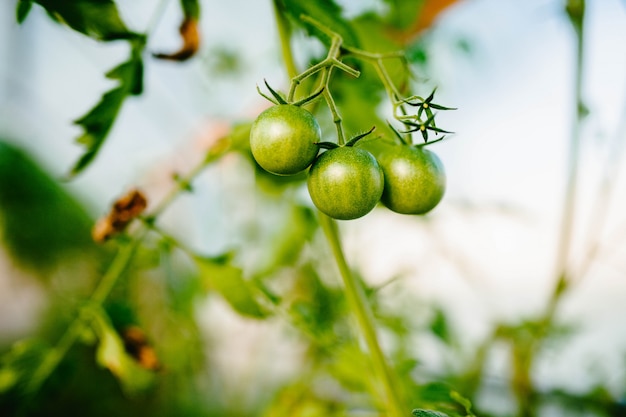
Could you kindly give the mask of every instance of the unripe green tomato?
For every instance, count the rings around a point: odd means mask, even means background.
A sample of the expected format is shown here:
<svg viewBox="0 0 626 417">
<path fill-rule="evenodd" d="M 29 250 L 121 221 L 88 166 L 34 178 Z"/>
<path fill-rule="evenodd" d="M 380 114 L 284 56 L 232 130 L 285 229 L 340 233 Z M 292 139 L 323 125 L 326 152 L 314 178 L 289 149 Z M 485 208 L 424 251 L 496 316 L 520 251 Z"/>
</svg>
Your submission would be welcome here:
<svg viewBox="0 0 626 417">
<path fill-rule="evenodd" d="M 271 107 L 260 114 L 252 125 L 250 135 L 250 146 L 253 156 L 258 164 L 268 172 L 279 175 L 292 175 L 304 170 L 311 164 L 317 155 L 319 149 L 316 143 L 320 142 L 321 132 L 319 125 L 314 116 L 306 110 L 297 106 L 284 104 Z"/>
<path fill-rule="evenodd" d="M 425 214 L 434 208 L 442 200 L 446 187 L 446 176 L 442 162 L 436 154 L 422 147 L 416 147 L 404 145 L 398 145 L 388 149 L 379 155 L 379 161 L 384 173 L 385 186 L 381 200 L 385 206 L 395 212 L 403 214 Z"/>
<path fill-rule="evenodd" d="M 333 218 L 343 220 L 349 220 L 359 218 L 370 212 L 375 206 L 382 196 L 384 182 L 382 170 L 373 155 L 366 150 L 352 147 L 339 147 L 327 151 L 320 155 L 310 168 L 307 183 L 309 193 L 314 204 L 320 211 Z"/>
</svg>

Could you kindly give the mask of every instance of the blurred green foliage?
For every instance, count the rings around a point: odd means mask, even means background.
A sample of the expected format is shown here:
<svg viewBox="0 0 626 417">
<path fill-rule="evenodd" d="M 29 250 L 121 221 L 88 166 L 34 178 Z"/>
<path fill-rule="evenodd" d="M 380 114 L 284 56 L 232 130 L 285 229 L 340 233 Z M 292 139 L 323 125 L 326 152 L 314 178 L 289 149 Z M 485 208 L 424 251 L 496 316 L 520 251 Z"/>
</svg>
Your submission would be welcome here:
<svg viewBox="0 0 626 417">
<path fill-rule="evenodd" d="M 379 385 L 359 335 L 353 330 L 353 320 L 329 253 L 321 239 L 316 214 L 296 197 L 307 176 L 276 177 L 257 167 L 248 148 L 250 121 L 243 121 L 228 133 L 229 152 L 243 157 L 254 176 L 255 195 L 244 197 L 274 204 L 282 221 L 272 229 L 258 228 L 253 244 L 263 243 L 261 260 L 250 266 L 245 263 L 245 246 L 220 254 L 197 254 L 160 227 L 158 219 L 142 219 L 146 234 L 107 300 L 103 304 L 81 294 L 51 294 L 51 303 L 31 337 L 0 348 L 0 416 L 86 415 L 91 416 L 212 416 L 279 417 L 384 416 Z M 490 353 L 502 342 L 510 349 L 509 361 L 513 369 L 523 368 L 535 342 L 549 333 L 552 340 L 567 341 L 569 330 L 526 320 L 499 327 L 474 351 L 468 351 L 445 310 L 406 291 L 399 277 L 378 288 L 360 280 L 373 310 L 408 416 L 427 417 L 490 416 L 489 407 L 476 407 L 484 390 L 512 398 L 511 391 L 523 390 L 536 401 L 519 416 L 541 415 L 546 406 L 556 406 L 564 415 L 625 416 L 623 404 L 602 385 L 580 394 L 557 390 L 541 391 L 528 380 L 500 381 L 495 389 L 485 372 Z M 96 248 L 89 235 L 93 221 L 79 201 L 71 196 L 33 160 L 7 142 L 0 142 L 0 232 L 3 248 L 24 267 L 42 274 L 74 256 L 92 264 L 95 270 L 104 271 L 112 264 L 108 250 Z M 106 138 L 127 96 L 142 93 L 144 39 L 125 27 L 112 0 L 37 1 L 53 19 L 97 40 L 131 39 L 131 58 L 106 75 L 120 83 L 78 122 L 85 129 L 81 140 L 88 147 L 75 172 L 87 167 Z M 334 0 L 313 1 L 276 0 L 277 11 L 290 23 L 289 34 L 303 30 L 328 44 L 328 36 L 300 19 L 305 12 L 343 36 L 346 44 L 377 52 L 387 52 L 406 47 L 410 63 L 422 63 L 427 57 L 420 39 L 405 46 L 391 30 L 411 28 L 424 1 L 385 1 L 385 14 L 369 12 L 348 20 Z M 279 343 L 293 347 L 296 364 L 281 378 L 252 370 L 231 385 L 224 383 L 234 370 L 221 368 L 216 361 L 219 338 L 233 337 L 242 345 L 246 338 L 202 327 L 198 320 L 199 305 L 209 304 L 211 313 L 281 330 Z M 362 73 L 358 81 L 339 73 L 330 84 L 348 134 L 357 134 L 376 126 L 378 139 L 359 143 L 376 154 L 393 135 L 380 111 L 386 93 L 373 67 L 346 58 L 346 64 L 357 66 Z M 402 92 L 413 82 L 402 60 L 385 61 L 387 71 Z M 454 365 L 435 367 L 420 355 L 426 344 L 435 345 L 442 357 L 455 357 Z M 274 364 L 285 360 L 278 349 L 269 356 L 243 345 L 242 351 Z M 215 66 L 221 70 L 239 67 L 237 56 L 226 50 Z M 201 2 L 181 0 L 185 15 L 199 18 Z M 31 10 L 32 1 L 19 0 L 16 15 L 20 23 Z M 134 237 L 125 235 L 105 247 L 123 251 Z M 333 124 L 322 105 L 310 107 L 326 124 Z M 58 358 L 60 362 L 49 376 L 41 372 L 43 365 Z M 68 333 L 76 338 L 63 351 Z"/>
<path fill-rule="evenodd" d="M 95 249 L 91 236 L 92 219 L 82 205 L 62 188 L 57 181 L 47 175 L 40 166 L 23 152 L 6 141 L 0 141 L 0 234 L 5 246 L 14 258 L 24 265 L 34 269 L 43 270 L 51 268 L 63 258 L 73 253 L 82 255 L 86 250 Z"/>
</svg>

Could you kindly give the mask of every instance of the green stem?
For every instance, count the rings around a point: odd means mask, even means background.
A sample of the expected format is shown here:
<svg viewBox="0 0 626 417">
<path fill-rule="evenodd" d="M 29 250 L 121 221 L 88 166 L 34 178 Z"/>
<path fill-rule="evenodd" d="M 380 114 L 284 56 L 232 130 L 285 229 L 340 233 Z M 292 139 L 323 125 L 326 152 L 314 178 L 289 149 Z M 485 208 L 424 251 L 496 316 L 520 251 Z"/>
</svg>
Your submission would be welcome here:
<svg viewBox="0 0 626 417">
<path fill-rule="evenodd" d="M 584 36 L 583 25 L 584 9 L 585 5 L 583 0 L 568 1 L 568 6 L 572 3 L 578 3 L 577 9 L 570 16 L 576 35 L 576 63 L 574 93 L 575 97 L 574 120 L 571 133 L 566 190 L 556 264 L 557 280 L 545 313 L 546 322 L 551 322 L 561 298 L 568 288 L 570 279 L 568 271 L 568 266 L 575 219 L 578 182 L 578 171 L 580 155 L 580 147 L 584 108 L 582 93 L 583 77 Z"/>
<path fill-rule="evenodd" d="M 517 346 L 518 351 L 524 353 L 524 366 L 518 368 L 514 381 L 522 381 L 516 393 L 519 405 L 518 415 L 522 417 L 534 417 L 537 399 L 535 388 L 532 382 L 531 374 L 536 356 L 553 323 L 557 309 L 564 295 L 571 286 L 571 277 L 569 263 L 575 219 L 578 182 L 578 174 L 582 125 L 585 114 L 582 95 L 583 79 L 583 55 L 584 49 L 583 22 L 585 7 L 585 0 L 568 0 L 566 9 L 576 34 L 576 63 L 574 88 L 575 98 L 574 116 L 570 141 L 569 157 L 567 170 L 567 180 L 558 248 L 555 267 L 556 273 L 556 282 L 547 304 L 546 309 L 538 321 L 539 326 L 530 343 L 526 340 L 522 342 L 524 346 Z M 519 362 L 519 358 L 513 357 L 514 364 Z"/>
<path fill-rule="evenodd" d="M 285 15 L 281 12 L 278 0 L 274 0 L 273 3 L 274 9 L 274 13 L 277 25 L 280 41 L 282 54 L 287 73 L 290 79 L 295 77 L 298 73 L 293 56 L 290 44 L 290 34 L 289 25 Z"/>
<path fill-rule="evenodd" d="M 342 118 L 339 112 L 335 102 L 328 86 L 329 84 L 332 68 L 332 67 L 326 69 L 323 75 L 322 83 L 325 87 L 323 94 L 325 100 L 333 118 L 333 121 L 336 127 L 338 139 L 338 144 L 341 146 L 345 144 L 345 135 L 343 127 Z"/>
<path fill-rule="evenodd" d="M 394 417 L 401 417 L 405 415 L 395 382 L 395 378 L 388 365 L 379 343 L 374 325 L 374 318 L 363 289 L 351 272 L 346 260 L 341 246 L 337 224 L 333 219 L 320 212 L 319 214 L 320 222 L 329 243 L 345 287 L 346 297 L 368 348 L 375 373 L 383 387 L 385 402 L 389 408 L 389 416 Z"/>
<path fill-rule="evenodd" d="M 78 338 L 84 327 L 84 323 L 81 316 L 77 316 L 62 336 L 53 350 L 50 351 L 35 370 L 26 390 L 31 395 L 36 394 L 46 380 L 54 371 Z M 116 256 L 95 290 L 90 299 L 90 304 L 94 304 L 101 305 L 108 295 L 117 281 L 129 264 L 135 251 L 142 239 L 138 238 L 128 243 L 119 250 Z"/>
<path fill-rule="evenodd" d="M 322 71 L 321 87 L 323 90 L 322 94 L 331 112 L 337 132 L 338 139 L 337 141 L 339 145 L 344 145 L 345 141 L 345 136 L 343 128 L 342 120 L 335 102 L 329 89 L 330 79 L 333 68 L 337 68 L 355 77 L 359 76 L 360 72 L 343 63 L 339 58 L 341 54 L 341 50 L 342 38 L 336 34 L 331 34 L 332 41 L 326 58 L 322 61 L 311 67 L 299 74 L 292 77 L 287 100 L 291 104 L 294 100 L 297 87 L 305 78 Z"/>
<path fill-rule="evenodd" d="M 136 250 L 140 245 L 149 229 L 148 225 L 144 224 L 138 230 L 130 242 L 126 242 L 119 250 L 105 274 L 99 282 L 88 302 L 90 305 L 101 306 L 104 302 L 131 261 Z M 49 376 L 53 373 L 80 335 L 85 325 L 83 318 L 79 315 L 73 321 L 59 340 L 56 345 L 38 366 L 28 384 L 27 391 L 30 395 L 35 395 Z M 150 214 L 148 222 L 151 222 L 166 209 L 181 192 L 188 189 L 191 182 L 208 164 L 218 159 L 229 150 L 230 143 L 227 138 L 220 139 L 227 142 L 218 142 L 207 154 L 204 160 L 189 171 L 186 176 L 178 179 L 178 183 L 163 199 Z"/>
<path fill-rule="evenodd" d="M 401 106 L 403 103 L 400 99 L 401 95 L 391 78 L 386 68 L 382 62 L 386 59 L 397 59 L 406 60 L 404 52 L 398 51 L 387 53 L 374 53 L 351 47 L 343 47 L 348 53 L 356 58 L 370 62 L 374 67 L 378 76 L 382 83 L 392 104 L 394 105 L 394 111 L 397 106 Z"/>
<path fill-rule="evenodd" d="M 231 139 L 227 136 L 218 140 L 208 152 L 205 158 L 195 166 L 183 177 L 177 178 L 177 186 L 171 189 L 168 193 L 151 212 L 147 217 L 150 220 L 154 220 L 175 200 L 182 191 L 189 191 L 192 182 L 208 165 L 220 158 L 230 150 Z"/>
<path fill-rule="evenodd" d="M 145 234 L 145 230 L 141 230 L 139 235 L 119 250 L 111 265 L 99 283 L 91 297 L 90 301 L 100 306 L 106 299 L 115 285 L 117 281 L 129 264 L 135 252 L 142 240 Z"/>
</svg>

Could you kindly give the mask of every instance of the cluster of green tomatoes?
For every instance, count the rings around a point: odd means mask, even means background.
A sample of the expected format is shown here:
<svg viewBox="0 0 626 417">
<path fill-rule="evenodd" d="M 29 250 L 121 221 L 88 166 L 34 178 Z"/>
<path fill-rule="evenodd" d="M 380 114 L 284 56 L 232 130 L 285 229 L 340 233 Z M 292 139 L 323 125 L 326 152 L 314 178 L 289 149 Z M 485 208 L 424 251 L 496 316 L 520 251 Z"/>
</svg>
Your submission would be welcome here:
<svg viewBox="0 0 626 417">
<path fill-rule="evenodd" d="M 300 106 L 289 104 L 278 104 L 262 112 L 251 126 L 250 145 L 254 159 L 264 170 L 277 175 L 294 175 L 309 168 L 307 180 L 308 191 L 315 206 L 322 212 L 335 219 L 346 220 L 359 218 L 370 212 L 380 201 L 392 211 L 404 214 L 424 214 L 433 209 L 441 200 L 445 192 L 446 178 L 443 166 L 436 154 L 422 147 L 399 144 L 388 147 L 376 157 L 366 149 L 355 146 L 356 139 L 342 146 L 333 144 L 321 153 L 321 129 L 315 117 L 308 111 Z"/>
</svg>

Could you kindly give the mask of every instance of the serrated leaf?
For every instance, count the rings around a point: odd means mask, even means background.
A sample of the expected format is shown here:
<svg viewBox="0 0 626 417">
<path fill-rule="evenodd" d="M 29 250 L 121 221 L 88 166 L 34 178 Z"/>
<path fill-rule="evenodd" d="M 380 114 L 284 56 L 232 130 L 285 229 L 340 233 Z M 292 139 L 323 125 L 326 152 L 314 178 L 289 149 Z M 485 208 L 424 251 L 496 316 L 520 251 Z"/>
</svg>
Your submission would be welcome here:
<svg viewBox="0 0 626 417">
<path fill-rule="evenodd" d="M 280 12 L 289 17 L 300 26 L 304 27 L 311 36 L 315 36 L 328 46 L 331 41 L 330 37 L 313 24 L 302 20 L 301 16 L 307 15 L 341 36 L 345 45 L 356 47 L 360 47 L 358 39 L 350 24 L 342 15 L 342 8 L 333 0 L 302 1 L 298 0 L 277 0 Z"/>
<path fill-rule="evenodd" d="M 412 411 L 413 416 L 418 417 L 450 417 L 446 414 L 441 412 L 431 410 L 421 409 L 416 409 Z"/>
<path fill-rule="evenodd" d="M 19 0 L 17 4 L 16 11 L 16 19 L 19 24 L 23 23 L 24 19 L 25 20 L 29 13 L 31 9 L 33 4 L 31 0 Z"/>
<path fill-rule="evenodd" d="M 143 81 L 143 63 L 141 57 L 141 52 L 144 46 L 144 42 L 135 42 L 129 60 L 119 65 L 108 72 L 105 77 L 114 80 L 119 80 L 119 85 L 105 93 L 97 104 L 87 114 L 76 120 L 75 124 L 83 127 L 84 132 L 75 140 L 87 149 L 75 164 L 71 171 L 70 176 L 74 176 L 82 171 L 94 160 L 105 141 L 125 100 L 128 96 L 141 94 Z"/>
<path fill-rule="evenodd" d="M 46 10 L 51 17 L 58 21 L 67 25 L 76 31 L 97 40 L 108 41 L 120 39 L 134 39 L 142 36 L 131 31 L 125 25 L 120 16 L 114 0 L 34 0 Z"/>
<path fill-rule="evenodd" d="M 145 369 L 126 352 L 123 341 L 112 325 L 109 318 L 101 308 L 89 307 L 85 311 L 92 319 L 92 324 L 94 331 L 98 337 L 98 345 L 96 351 L 96 360 L 98 364 L 110 370 L 113 375 L 118 379 L 124 392 L 129 395 L 135 395 L 145 391 L 154 385 L 156 375 L 152 372 Z"/>
<path fill-rule="evenodd" d="M 242 270 L 232 264 L 232 254 L 225 254 L 217 257 L 207 257 L 197 256 L 193 258 L 199 270 L 203 281 L 206 286 L 220 294 L 230 305 L 235 310 L 243 315 L 256 318 L 262 318 L 266 316 L 266 313 L 256 299 L 252 289 L 252 284 L 244 280 Z"/>
</svg>

